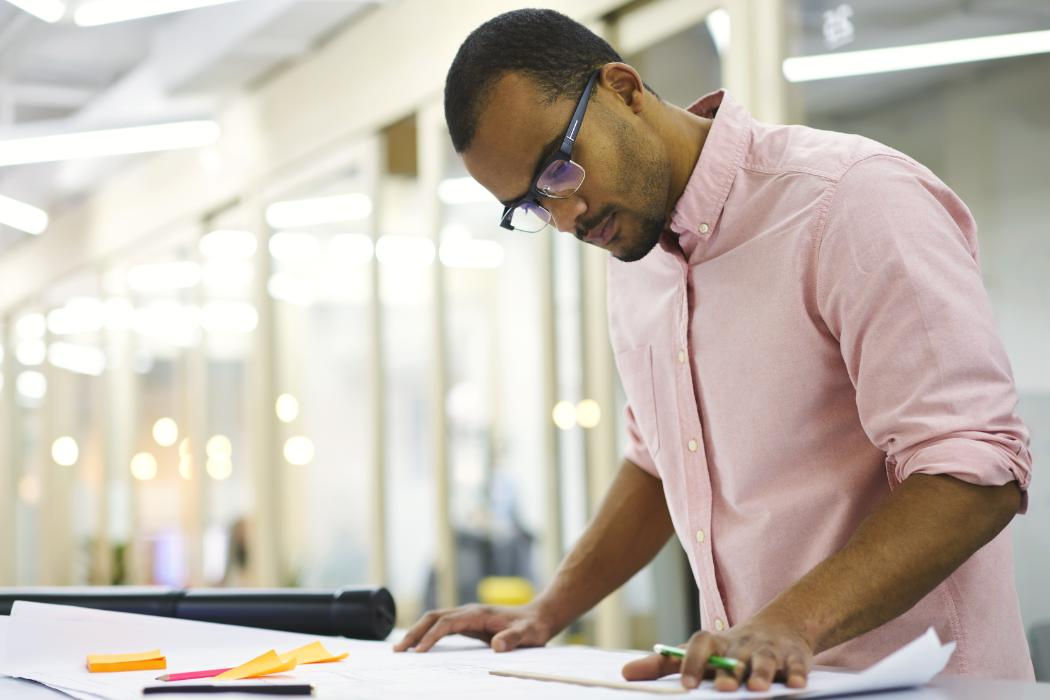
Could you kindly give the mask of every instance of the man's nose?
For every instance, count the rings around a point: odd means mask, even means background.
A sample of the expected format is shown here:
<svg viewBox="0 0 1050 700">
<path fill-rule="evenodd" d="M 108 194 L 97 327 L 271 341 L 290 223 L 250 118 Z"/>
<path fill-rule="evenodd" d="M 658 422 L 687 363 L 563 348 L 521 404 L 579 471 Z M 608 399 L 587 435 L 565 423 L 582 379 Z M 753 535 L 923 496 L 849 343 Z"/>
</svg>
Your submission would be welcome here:
<svg viewBox="0 0 1050 700">
<path fill-rule="evenodd" d="M 586 210 L 586 204 L 580 197 L 575 194 L 567 198 L 561 199 L 548 198 L 542 203 L 552 215 L 552 224 L 559 231 L 575 234 L 578 219 Z"/>
</svg>

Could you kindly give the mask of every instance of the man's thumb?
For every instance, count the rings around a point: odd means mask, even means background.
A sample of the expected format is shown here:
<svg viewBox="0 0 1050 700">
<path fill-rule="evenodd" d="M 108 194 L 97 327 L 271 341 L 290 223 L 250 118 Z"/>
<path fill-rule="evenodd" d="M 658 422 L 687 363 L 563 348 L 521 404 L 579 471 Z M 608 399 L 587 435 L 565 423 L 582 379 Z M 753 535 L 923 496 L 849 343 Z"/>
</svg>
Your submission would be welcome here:
<svg viewBox="0 0 1050 700">
<path fill-rule="evenodd" d="M 508 628 L 502 631 L 493 637 L 491 641 L 491 647 L 494 651 L 499 652 L 510 651 L 518 647 L 521 642 L 522 636 L 522 632 L 520 627 L 516 625 Z"/>
</svg>

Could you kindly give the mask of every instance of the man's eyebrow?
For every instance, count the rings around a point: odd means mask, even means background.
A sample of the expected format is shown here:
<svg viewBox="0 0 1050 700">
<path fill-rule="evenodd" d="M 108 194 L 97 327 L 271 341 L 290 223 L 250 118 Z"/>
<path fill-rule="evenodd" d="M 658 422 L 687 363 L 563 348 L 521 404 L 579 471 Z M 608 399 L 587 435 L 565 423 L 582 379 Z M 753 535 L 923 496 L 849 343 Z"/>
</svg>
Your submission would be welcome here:
<svg viewBox="0 0 1050 700">
<path fill-rule="evenodd" d="M 539 169 L 558 148 L 564 139 L 564 132 L 557 135 L 544 146 L 538 161 L 533 170 L 532 178 L 530 184 L 534 183 L 539 174 Z M 519 196 L 499 202 L 505 206 L 508 207 L 518 202 L 529 194 L 528 190 Z"/>
</svg>

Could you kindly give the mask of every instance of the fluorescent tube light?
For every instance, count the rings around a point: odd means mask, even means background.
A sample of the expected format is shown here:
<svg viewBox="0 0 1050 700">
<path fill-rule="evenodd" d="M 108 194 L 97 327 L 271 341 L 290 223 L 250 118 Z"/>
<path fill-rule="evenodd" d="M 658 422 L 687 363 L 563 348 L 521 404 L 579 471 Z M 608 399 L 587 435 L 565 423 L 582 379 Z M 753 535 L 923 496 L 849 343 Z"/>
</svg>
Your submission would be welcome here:
<svg viewBox="0 0 1050 700">
<path fill-rule="evenodd" d="M 66 9 L 65 3 L 60 0 L 8 0 L 9 3 L 28 13 L 33 15 L 42 20 L 49 23 L 53 23 L 59 20 L 65 15 Z"/>
<path fill-rule="evenodd" d="M 212 231 L 203 236 L 199 242 L 199 249 L 206 258 L 228 259 L 251 258 L 256 251 L 257 243 L 255 235 L 251 231 L 241 230 L 222 229 Z"/>
<path fill-rule="evenodd" d="M 475 180 L 471 177 L 448 178 L 441 181 L 438 186 L 438 195 L 440 200 L 446 204 L 486 203 L 495 201 L 494 196 Z"/>
<path fill-rule="evenodd" d="M 295 228 L 365 219 L 370 216 L 372 209 L 372 199 L 361 192 L 315 198 L 277 202 L 267 207 L 265 217 L 270 226 L 276 229 L 287 228 Z"/>
<path fill-rule="evenodd" d="M 127 274 L 127 281 L 128 287 L 135 291 L 143 293 L 151 293 L 164 292 L 192 288 L 199 284 L 202 278 L 202 269 L 196 262 L 188 261 L 176 261 L 176 262 L 141 264 L 130 269 Z"/>
<path fill-rule="evenodd" d="M 105 325 L 106 315 L 106 304 L 99 299 L 92 297 L 76 297 L 68 301 L 64 306 L 53 309 L 47 315 L 47 327 L 53 335 L 70 335 L 85 334 L 99 331 Z"/>
<path fill-rule="evenodd" d="M 338 265 L 357 265 L 366 264 L 371 261 L 374 256 L 374 245 L 372 239 L 366 235 L 348 233 L 335 235 L 329 240 L 327 248 L 327 258 L 329 262 Z"/>
<path fill-rule="evenodd" d="M 439 258 L 446 267 L 473 269 L 494 269 L 500 267 L 504 261 L 504 249 L 497 241 L 471 239 L 465 240 L 454 239 L 443 241 L 439 249 Z"/>
<path fill-rule="evenodd" d="M 53 366 L 73 372 L 90 376 L 100 376 L 106 368 L 106 358 L 104 352 L 97 348 L 89 346 L 63 342 L 55 342 L 48 349 L 48 360 Z"/>
<path fill-rule="evenodd" d="M 376 244 L 375 253 L 377 258 L 380 263 L 391 266 L 424 267 L 432 264 L 435 257 L 435 248 L 433 243 L 430 239 L 419 236 L 401 235 L 383 235 Z"/>
<path fill-rule="evenodd" d="M 207 120 L 198 120 L 153 125 L 32 137 L 0 141 L 0 166 L 90 158 L 104 156 L 194 148 L 214 143 L 219 137 L 221 131 L 215 122 Z"/>
<path fill-rule="evenodd" d="M 1050 30 L 1037 31 L 980 37 L 876 49 L 787 58 L 782 65 L 783 74 L 788 81 L 793 83 L 898 71 L 1043 53 L 1050 52 Z"/>
<path fill-rule="evenodd" d="M 202 280 L 209 294 L 216 296 L 238 295 L 245 290 L 250 289 L 254 276 L 254 267 L 250 261 L 233 259 L 220 259 L 209 260 L 203 267 Z"/>
<path fill-rule="evenodd" d="M 25 314 L 17 319 L 15 323 L 15 335 L 20 339 L 43 339 L 46 331 L 46 319 L 42 313 L 33 312 Z"/>
<path fill-rule="evenodd" d="M 16 379 L 16 391 L 21 397 L 32 400 L 37 400 L 41 399 L 46 395 L 47 389 L 47 381 L 44 374 L 35 370 L 27 370 L 20 373 Z"/>
<path fill-rule="evenodd" d="M 172 345 L 178 347 L 191 347 L 200 340 L 199 308 L 173 301 L 160 301 L 137 309 L 134 315 L 134 329 L 140 335 L 166 345 Z"/>
<path fill-rule="evenodd" d="M 43 340 L 21 340 L 16 347 L 16 357 L 19 363 L 24 366 L 36 366 L 42 364 L 46 357 L 47 347 Z"/>
<path fill-rule="evenodd" d="M 287 273 L 276 273 L 268 280 L 267 289 L 268 293 L 276 300 L 299 306 L 309 306 L 315 302 L 316 295 L 313 282 Z"/>
<path fill-rule="evenodd" d="M 270 238 L 268 244 L 269 252 L 274 259 L 287 263 L 310 262 L 320 257 L 322 253 L 320 242 L 317 237 L 309 233 L 281 231 L 273 234 Z"/>
<path fill-rule="evenodd" d="M 5 196 L 0 195 L 0 225 L 6 225 L 32 235 L 38 235 L 46 229 L 49 219 L 46 212 L 33 206 Z"/>
<path fill-rule="evenodd" d="M 96 26 L 160 15 L 228 3 L 236 0 L 148 0 L 89 0 L 80 5 L 74 13 L 74 22 L 79 26 Z"/>
<path fill-rule="evenodd" d="M 212 333 L 250 333 L 258 326 L 258 313 L 252 304 L 245 302 L 216 301 L 207 303 L 201 309 L 200 320 L 203 329 Z"/>
</svg>

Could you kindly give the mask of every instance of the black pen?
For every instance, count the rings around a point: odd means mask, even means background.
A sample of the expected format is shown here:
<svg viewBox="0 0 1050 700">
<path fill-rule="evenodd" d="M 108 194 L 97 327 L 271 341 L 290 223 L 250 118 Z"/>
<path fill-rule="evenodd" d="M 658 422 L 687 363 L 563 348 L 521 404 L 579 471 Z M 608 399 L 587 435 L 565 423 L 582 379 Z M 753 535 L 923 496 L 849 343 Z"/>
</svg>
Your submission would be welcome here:
<svg viewBox="0 0 1050 700">
<path fill-rule="evenodd" d="M 143 695 L 182 693 L 245 693 L 271 695 L 313 695 L 313 686 L 308 684 L 194 684 L 190 685 L 170 684 L 162 686 L 148 686 L 143 689 Z"/>
</svg>

